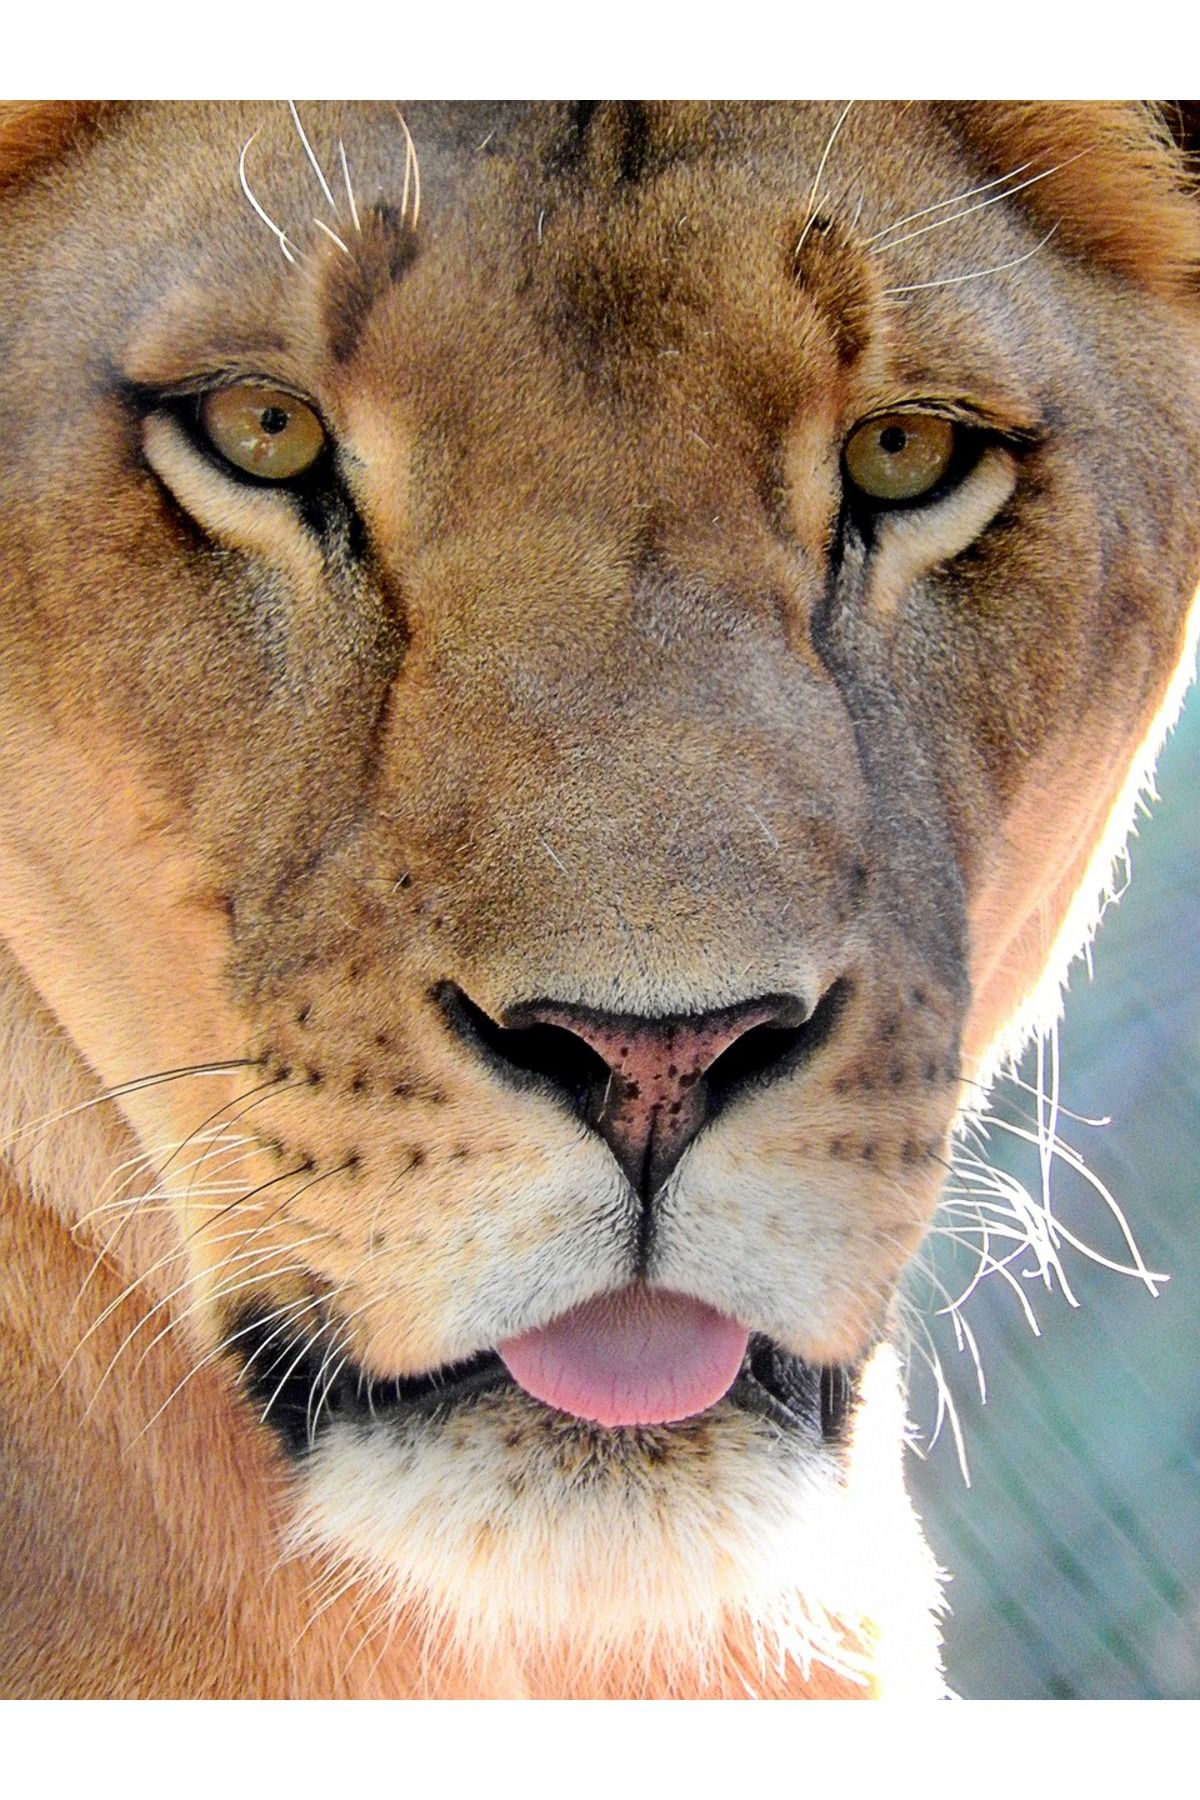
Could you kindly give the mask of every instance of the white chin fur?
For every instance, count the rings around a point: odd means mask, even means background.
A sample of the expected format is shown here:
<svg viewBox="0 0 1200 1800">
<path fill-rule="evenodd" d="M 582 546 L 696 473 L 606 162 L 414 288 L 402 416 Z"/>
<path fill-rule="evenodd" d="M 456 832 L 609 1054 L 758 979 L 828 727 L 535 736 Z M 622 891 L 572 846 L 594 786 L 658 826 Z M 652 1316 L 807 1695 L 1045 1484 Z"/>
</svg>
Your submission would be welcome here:
<svg viewBox="0 0 1200 1800">
<path fill-rule="evenodd" d="M 619 1665 L 628 1677 L 640 1667 L 703 1691 L 722 1684 L 720 1645 L 729 1632 L 754 1644 L 763 1678 L 821 1664 L 863 1682 L 866 1668 L 838 1626 L 866 1627 L 876 1681 L 885 1693 L 938 1694 L 938 1576 L 902 1490 L 899 1447 L 903 1422 L 891 1353 L 880 1352 L 868 1370 L 848 1466 L 804 1433 L 785 1440 L 770 1425 L 726 1402 L 679 1426 L 609 1434 L 559 1418 L 518 1392 L 491 1394 L 439 1420 L 332 1421 L 299 1478 L 293 1548 L 317 1553 L 328 1569 L 330 1594 L 362 1577 L 379 1598 L 363 1611 L 383 1632 L 416 1633 L 428 1659 L 450 1657 L 473 1677 L 517 1692 L 545 1666 L 569 1667 L 584 1685 Z M 900 1625 L 892 1658 L 889 1621 Z"/>
</svg>

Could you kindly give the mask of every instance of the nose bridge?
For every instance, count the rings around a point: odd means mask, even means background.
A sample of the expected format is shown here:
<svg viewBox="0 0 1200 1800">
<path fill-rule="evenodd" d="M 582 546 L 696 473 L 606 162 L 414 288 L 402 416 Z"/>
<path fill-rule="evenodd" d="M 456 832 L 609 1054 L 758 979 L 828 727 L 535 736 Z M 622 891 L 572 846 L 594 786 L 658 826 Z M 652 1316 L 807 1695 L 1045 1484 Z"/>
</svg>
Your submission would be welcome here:
<svg viewBox="0 0 1200 1800">
<path fill-rule="evenodd" d="M 737 585 L 654 568 L 616 578 L 610 565 L 574 608 L 568 581 L 554 606 L 540 587 L 537 606 L 521 604 L 517 570 L 500 585 L 495 608 L 479 595 L 477 640 L 420 635 L 393 709 L 396 784 L 422 796 L 401 806 L 405 837 L 439 876 L 438 912 L 454 930 L 454 969 L 497 1009 L 539 991 L 591 1004 L 657 1013 L 721 1007 L 756 991 L 792 991 L 838 963 L 837 890 L 847 884 L 851 841 L 863 832 L 865 805 L 851 726 L 833 681 L 789 636 L 795 624 L 750 555 Z"/>
<path fill-rule="evenodd" d="M 498 772 L 492 790 L 527 800 L 542 817 L 580 818 L 590 836 L 607 821 L 669 828 L 675 821 L 701 829 L 730 808 L 771 810 L 772 792 L 801 770 L 815 743 L 840 752 L 844 725 L 833 684 L 808 652 L 804 594 L 781 595 L 769 567 L 756 576 L 744 568 L 737 590 L 686 574 L 629 574 L 614 552 L 581 567 L 564 557 L 553 572 L 500 568 L 494 584 L 459 603 L 443 637 L 432 619 L 428 644 L 414 645 L 419 722 L 411 746 L 421 760 L 461 766 L 463 786 L 479 787 L 479 753 L 487 755 Z"/>
<path fill-rule="evenodd" d="M 671 900 L 675 911 L 686 896 L 705 892 L 715 901 L 724 886 L 760 891 L 786 878 L 785 870 L 798 838 L 809 839 L 797 815 L 804 810 L 795 785 L 796 771 L 726 717 L 719 733 L 702 719 L 629 711 L 618 712 L 606 741 L 564 761 L 556 779 L 547 783 L 538 812 L 538 836 L 574 867 L 607 868 L 612 895 L 631 919 Z"/>
<path fill-rule="evenodd" d="M 682 645 L 650 643 L 635 635 L 606 680 L 582 692 L 560 691 L 555 708 L 536 721 L 552 738 L 549 767 L 537 801 L 543 837 L 629 859 L 660 881 L 683 883 L 705 870 L 770 885 L 797 853 L 819 862 L 856 817 L 861 799 L 852 733 L 832 683 L 822 681 L 799 659 L 747 632 L 699 633 Z"/>
</svg>

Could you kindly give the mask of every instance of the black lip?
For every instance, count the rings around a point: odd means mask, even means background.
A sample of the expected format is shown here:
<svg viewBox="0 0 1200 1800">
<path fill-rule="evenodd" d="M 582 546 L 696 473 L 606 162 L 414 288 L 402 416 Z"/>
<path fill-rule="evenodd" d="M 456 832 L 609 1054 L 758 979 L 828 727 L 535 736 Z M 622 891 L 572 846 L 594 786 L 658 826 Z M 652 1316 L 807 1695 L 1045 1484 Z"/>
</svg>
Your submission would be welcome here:
<svg viewBox="0 0 1200 1800">
<path fill-rule="evenodd" d="M 320 1344 L 308 1349 L 270 1325 L 271 1314 L 246 1308 L 226 1344 L 239 1363 L 242 1388 L 293 1458 L 299 1459 L 312 1450 L 335 1417 L 363 1423 L 438 1415 L 517 1385 L 499 1355 L 489 1350 L 422 1375 L 382 1379 L 347 1363 L 336 1370 Z M 784 1433 L 800 1432 L 834 1446 L 844 1442 L 858 1396 L 858 1369 L 812 1366 L 784 1351 L 763 1334 L 756 1334 L 750 1341 L 743 1365 L 727 1396 L 736 1406 L 764 1418 Z"/>
<path fill-rule="evenodd" d="M 818 1430 L 825 1443 L 838 1444 L 845 1440 L 858 1395 L 861 1364 L 851 1369 L 838 1365 L 812 1365 L 784 1351 L 761 1333 L 752 1338 L 742 1369 L 729 1394 L 745 1410 L 758 1413 L 787 1431 L 802 1427 Z"/>
</svg>

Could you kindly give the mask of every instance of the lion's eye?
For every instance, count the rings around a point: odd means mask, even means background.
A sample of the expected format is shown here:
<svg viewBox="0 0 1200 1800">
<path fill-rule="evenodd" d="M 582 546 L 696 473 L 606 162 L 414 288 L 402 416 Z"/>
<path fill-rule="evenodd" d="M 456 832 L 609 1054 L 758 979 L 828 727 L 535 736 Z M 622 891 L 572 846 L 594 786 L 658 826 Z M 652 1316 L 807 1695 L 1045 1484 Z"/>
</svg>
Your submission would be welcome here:
<svg viewBox="0 0 1200 1800">
<path fill-rule="evenodd" d="M 324 427 L 313 409 L 283 389 L 243 382 L 210 390 L 201 397 L 198 414 L 199 427 L 213 448 L 236 469 L 268 481 L 285 481 L 303 473 L 315 463 L 327 442 Z"/>
<path fill-rule="evenodd" d="M 957 432 L 952 422 L 936 415 L 913 411 L 881 415 L 858 427 L 845 443 L 844 458 L 846 474 L 861 496 L 885 504 L 914 500 L 933 490 L 945 475 L 954 458 Z"/>
</svg>

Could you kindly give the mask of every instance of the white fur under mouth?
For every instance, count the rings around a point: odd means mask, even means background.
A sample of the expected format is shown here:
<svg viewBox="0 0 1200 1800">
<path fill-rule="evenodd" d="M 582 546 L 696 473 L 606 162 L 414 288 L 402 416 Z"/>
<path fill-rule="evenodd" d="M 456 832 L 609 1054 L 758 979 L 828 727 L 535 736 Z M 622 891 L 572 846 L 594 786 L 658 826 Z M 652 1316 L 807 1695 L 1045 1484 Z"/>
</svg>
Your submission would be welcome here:
<svg viewBox="0 0 1200 1800">
<path fill-rule="evenodd" d="M 755 1643 L 762 1671 L 821 1663 L 854 1681 L 865 1681 L 866 1663 L 847 1643 L 846 1630 L 866 1629 L 886 1660 L 886 1619 L 911 1615 L 915 1592 L 930 1623 L 929 1669 L 936 1666 L 937 1573 L 906 1506 L 881 1507 L 879 1487 L 898 1488 L 901 1411 L 890 1352 L 878 1352 L 864 1379 L 876 1399 L 873 1419 L 857 1413 L 848 1458 L 840 1458 L 814 1431 L 788 1434 L 729 1399 L 679 1425 L 611 1431 L 554 1414 L 513 1387 L 476 1396 L 470 1405 L 420 1416 L 334 1418 L 296 1472 L 292 1549 L 319 1554 L 331 1593 L 360 1580 L 375 1597 L 363 1610 L 375 1634 L 415 1637 L 428 1659 L 451 1654 L 478 1674 L 516 1692 L 538 1667 L 565 1656 L 584 1678 L 619 1660 L 678 1671 L 705 1685 L 715 1678 L 721 1641 L 732 1623 Z M 895 1685 L 937 1693 L 911 1660 Z M 878 1520 L 893 1514 L 907 1524 L 881 1542 Z M 848 1463 L 870 1466 L 867 1481 L 849 1479 Z"/>
</svg>

